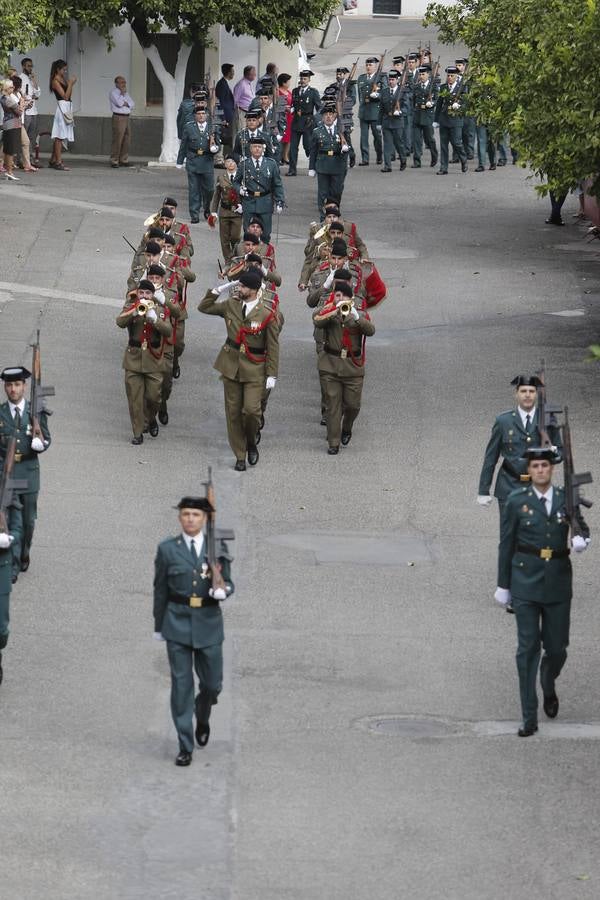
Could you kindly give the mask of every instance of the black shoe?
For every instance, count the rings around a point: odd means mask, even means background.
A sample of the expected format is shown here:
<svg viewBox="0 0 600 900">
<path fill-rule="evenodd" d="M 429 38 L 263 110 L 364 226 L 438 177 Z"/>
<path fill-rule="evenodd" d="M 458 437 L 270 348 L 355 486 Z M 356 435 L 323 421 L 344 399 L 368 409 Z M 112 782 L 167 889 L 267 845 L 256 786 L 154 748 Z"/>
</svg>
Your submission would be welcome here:
<svg viewBox="0 0 600 900">
<path fill-rule="evenodd" d="M 189 766 L 192 761 L 192 753 L 186 750 L 181 749 L 178 754 L 175 760 L 175 766 Z"/>
<path fill-rule="evenodd" d="M 341 443 L 343 446 L 347 446 L 351 440 L 352 434 L 351 432 L 346 432 L 342 431 L 341 438 Z"/>
<path fill-rule="evenodd" d="M 161 424 L 165 426 L 169 423 L 169 417 L 168 412 L 166 408 L 159 410 L 158 419 Z"/>
<path fill-rule="evenodd" d="M 337 455 L 339 451 L 339 447 L 337 446 L 330 446 L 327 451 L 328 455 Z"/>
<path fill-rule="evenodd" d="M 496 170 L 497 167 L 495 163 L 493 163 L 489 166 L 489 170 L 492 171 Z"/>
<path fill-rule="evenodd" d="M 320 423 L 321 426 L 326 426 L 327 424 L 327 420 L 325 415 L 324 414 L 321 418 Z"/>
<path fill-rule="evenodd" d="M 499 167 L 506 166 L 506 160 L 499 159 L 501 160 L 498 160 L 497 164 Z"/>
<path fill-rule="evenodd" d="M 265 421 L 264 414 L 261 414 L 259 426 L 259 430 L 261 430 L 263 429 L 265 425 Z"/>
<path fill-rule="evenodd" d="M 111 168 L 116 169 L 118 169 L 119 165 L 118 163 L 111 163 Z"/>
<path fill-rule="evenodd" d="M 149 432 L 150 436 L 154 437 L 158 436 L 159 431 L 159 427 L 156 418 L 149 423 Z"/>
<path fill-rule="evenodd" d="M 237 460 L 234 467 L 234 470 L 239 472 L 244 471 L 246 471 L 246 464 L 245 460 Z"/>
<path fill-rule="evenodd" d="M 11 581 L 13 585 L 17 582 L 18 578 L 18 574 L 19 573 L 15 572 L 12 575 L 12 577 Z"/>
<path fill-rule="evenodd" d="M 255 440 L 255 444 L 257 445 L 260 443 L 261 439 L 261 431 L 259 430 L 256 435 Z"/>
<path fill-rule="evenodd" d="M 295 177 L 297 173 L 295 172 L 297 171 L 288 171 L 288 173 L 286 173 L 286 177 Z"/>
<path fill-rule="evenodd" d="M 134 164 L 127 162 L 120 162 L 119 165 L 120 167 L 129 168 L 133 167 Z"/>
<path fill-rule="evenodd" d="M 383 168 L 382 167 L 381 172 L 386 173 L 390 173 L 392 172 L 392 168 L 387 166 Z"/>
<path fill-rule="evenodd" d="M 145 425 L 143 429 L 143 434 L 148 434 L 149 432 L 149 426 L 147 425 Z"/>
<path fill-rule="evenodd" d="M 21 572 L 25 572 L 29 569 L 30 563 L 30 559 L 29 555 L 22 557 L 20 563 L 20 570 Z"/>
<path fill-rule="evenodd" d="M 411 168 L 421 168 L 421 163 L 419 162 L 413 162 L 413 165 L 412 163 Z M 433 166 L 433 163 L 432 164 Z"/>
<path fill-rule="evenodd" d="M 514 614 L 514 609 L 512 605 L 513 604 L 509 602 L 506 606 L 505 608 L 507 613 L 512 614 Z"/>
<path fill-rule="evenodd" d="M 202 747 L 206 746 L 209 740 L 210 732 L 210 727 L 208 723 L 197 722 L 195 732 L 196 740 L 199 746 Z"/>
<path fill-rule="evenodd" d="M 393 163 L 396 159 L 396 155 L 394 154 L 392 154 L 390 158 Z"/>
<path fill-rule="evenodd" d="M 476 166 L 475 172 L 481 172 L 485 171 L 485 170 L 484 166 L 480 165 L 477 168 Z"/>
<path fill-rule="evenodd" d="M 349 168 L 353 169 L 356 164 L 356 161 L 355 156 L 351 156 L 349 162 Z"/>
<path fill-rule="evenodd" d="M 518 729 L 518 737 L 528 737 L 534 735 L 538 730 L 538 725 L 536 724 L 534 725 L 528 725 Z"/>
<path fill-rule="evenodd" d="M 1 662 L 2 660 L 2 654 L 0 651 L 0 684 L 2 683 L 3 677 L 3 670 Z"/>
<path fill-rule="evenodd" d="M 547 717 L 553 719 L 557 716 L 559 709 L 559 700 L 555 691 L 549 696 L 544 695 L 543 708 Z"/>
<path fill-rule="evenodd" d="M 178 362 L 174 362 L 172 376 L 173 374 L 173 379 L 177 379 L 180 377 L 181 371 L 180 366 Z"/>
<path fill-rule="evenodd" d="M 473 154 L 469 155 L 467 153 L 467 160 L 472 160 L 474 159 L 474 155 Z"/>
<path fill-rule="evenodd" d="M 468 171 L 468 167 L 467 160 L 464 160 L 461 164 L 461 169 L 463 173 L 466 173 Z"/>
<path fill-rule="evenodd" d="M 377 157 L 376 162 L 376 164 L 381 165 L 383 161 L 383 158 L 381 157 Z"/>
<path fill-rule="evenodd" d="M 406 159 L 402 160 L 401 159 L 400 167 L 400 171 L 404 171 L 406 169 L 407 165 Z"/>
<path fill-rule="evenodd" d="M 548 224 L 559 226 L 563 226 L 565 224 L 562 219 L 563 218 L 558 219 L 554 219 L 551 217 L 547 219 L 546 218 L 545 223 Z"/>
<path fill-rule="evenodd" d="M 435 167 L 438 163 L 438 157 L 436 154 L 434 158 L 433 155 L 430 163 L 430 167 Z"/>
<path fill-rule="evenodd" d="M 191 218 L 190 216 L 190 221 L 192 224 L 196 224 L 200 222 L 200 220 L 198 216 L 192 216 Z"/>
<path fill-rule="evenodd" d="M 203 214 L 205 220 L 209 220 L 208 219 L 210 215 L 210 210 L 206 211 L 206 209 Z"/>
<path fill-rule="evenodd" d="M 369 164 L 369 162 L 362 161 L 357 165 L 362 166 L 368 166 Z"/>
<path fill-rule="evenodd" d="M 139 445 L 143 443 L 144 437 L 143 439 L 143 434 L 138 435 L 134 437 L 130 442 L 134 445 Z"/>
<path fill-rule="evenodd" d="M 455 158 L 450 159 L 450 163 L 452 164 L 456 164 L 460 161 L 458 157 L 453 157 Z"/>
<path fill-rule="evenodd" d="M 248 446 L 247 453 L 248 463 L 252 466 L 256 465 L 259 459 L 259 453 L 256 445 L 252 446 Z"/>
<path fill-rule="evenodd" d="M 448 173 L 448 171 L 446 170 L 438 170 L 437 175 L 447 175 Z"/>
</svg>

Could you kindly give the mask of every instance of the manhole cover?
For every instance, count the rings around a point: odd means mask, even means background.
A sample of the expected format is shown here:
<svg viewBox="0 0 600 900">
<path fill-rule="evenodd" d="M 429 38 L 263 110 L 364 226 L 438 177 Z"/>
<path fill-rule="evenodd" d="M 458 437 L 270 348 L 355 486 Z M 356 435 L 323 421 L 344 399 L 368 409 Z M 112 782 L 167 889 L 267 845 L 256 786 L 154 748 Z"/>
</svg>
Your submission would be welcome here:
<svg viewBox="0 0 600 900">
<path fill-rule="evenodd" d="M 385 717 L 371 717 L 361 722 L 369 731 L 381 734 L 410 739 L 425 738 L 441 738 L 454 736 L 462 733 L 457 726 L 441 719 L 409 716 L 389 716 Z"/>
</svg>

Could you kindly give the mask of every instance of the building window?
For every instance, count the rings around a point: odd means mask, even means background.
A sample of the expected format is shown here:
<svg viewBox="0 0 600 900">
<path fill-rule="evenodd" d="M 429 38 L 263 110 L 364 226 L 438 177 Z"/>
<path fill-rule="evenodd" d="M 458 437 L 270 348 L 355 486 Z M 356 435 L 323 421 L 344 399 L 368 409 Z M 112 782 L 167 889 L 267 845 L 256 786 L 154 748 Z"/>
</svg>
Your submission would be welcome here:
<svg viewBox="0 0 600 900">
<path fill-rule="evenodd" d="M 174 75 L 179 47 L 179 37 L 174 34 L 158 34 L 153 37 L 163 63 L 169 74 Z M 185 81 L 186 87 L 186 93 L 190 83 L 204 80 L 204 46 L 200 43 L 196 43 L 193 47 L 188 62 Z M 146 106 L 161 106 L 163 102 L 163 91 L 162 86 L 150 62 L 147 60 L 146 83 Z"/>
</svg>

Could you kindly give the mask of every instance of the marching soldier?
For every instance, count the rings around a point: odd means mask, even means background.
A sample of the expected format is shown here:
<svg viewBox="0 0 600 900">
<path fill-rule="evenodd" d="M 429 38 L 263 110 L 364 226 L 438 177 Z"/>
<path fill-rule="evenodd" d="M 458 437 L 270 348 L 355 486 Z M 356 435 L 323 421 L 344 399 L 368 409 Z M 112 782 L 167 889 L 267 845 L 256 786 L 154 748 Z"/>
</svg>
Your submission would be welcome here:
<svg viewBox="0 0 600 900">
<path fill-rule="evenodd" d="M 460 160 L 463 173 L 467 172 L 468 168 L 466 154 L 462 141 L 462 130 L 463 124 L 461 96 L 456 97 L 459 86 L 457 79 L 458 73 L 456 66 L 446 66 L 447 82 L 440 90 L 435 109 L 435 120 L 439 123 L 440 143 L 440 168 L 436 174 L 443 175 L 448 174 L 448 148 L 449 142 Z"/>
<path fill-rule="evenodd" d="M 6 513 L 6 531 L 0 531 L 0 685 L 3 679 L 2 652 L 7 646 L 9 634 L 10 604 L 10 597 L 12 586 L 17 577 L 13 573 L 13 555 L 12 546 L 16 539 L 18 543 L 22 541 L 22 518 L 20 501 L 13 495 Z"/>
<path fill-rule="evenodd" d="M 538 701 L 536 683 L 541 645 L 544 649 L 540 670 L 544 712 L 550 719 L 557 716 L 560 703 L 554 686 L 567 658 L 572 590 L 572 569 L 569 557 L 571 550 L 577 553 L 584 551 L 589 543 L 589 530 L 578 508 L 576 514 L 579 534 L 573 536 L 569 545 L 569 522 L 566 511 L 564 490 L 552 484 L 554 454 L 551 448 L 530 447 L 524 452 L 529 483 L 512 491 L 506 500 L 502 516 L 498 564 L 498 586 L 495 593 L 495 600 L 503 606 L 512 603 L 516 618 L 518 641 L 516 659 L 519 678 L 523 723 L 517 732 L 520 737 L 533 736 L 538 730 Z"/>
<path fill-rule="evenodd" d="M 200 220 L 200 207 L 202 204 L 205 220 L 210 214 L 210 207 L 214 186 L 214 157 L 219 148 L 217 133 L 208 122 L 205 108 L 200 107 L 196 110 L 194 123 L 185 125 L 177 159 L 177 165 L 181 168 L 185 160 L 188 182 L 190 221 L 197 224 Z"/>
<path fill-rule="evenodd" d="M 216 184 L 211 203 L 211 216 L 208 223 L 214 226 L 217 222 L 219 226 L 219 236 L 225 264 L 229 264 L 235 252 L 235 247 L 240 239 L 242 226 L 242 207 L 238 189 L 234 186 L 234 182 L 237 166 L 234 156 L 225 156 L 225 171 L 217 175 Z"/>
<path fill-rule="evenodd" d="M 260 255 L 265 263 L 270 268 L 276 267 L 275 246 L 271 243 L 267 243 L 263 240 L 264 228 L 261 216 L 255 215 L 250 218 L 247 231 L 244 233 L 243 240 L 237 246 L 235 251 L 237 256 L 242 256 L 250 251 Z"/>
<path fill-rule="evenodd" d="M 323 393 L 326 398 L 326 410 L 328 455 L 337 455 L 340 444 L 347 446 L 351 440 L 353 425 L 360 411 L 364 375 L 365 353 L 365 337 L 375 334 L 375 328 L 366 312 L 358 309 L 354 303 L 352 289 L 349 283 L 340 281 L 335 284 L 333 295 L 321 309 L 317 309 L 313 315 L 314 324 L 324 332 L 324 343 L 318 357 L 318 367 Z"/>
<path fill-rule="evenodd" d="M 224 640 L 223 619 L 219 604 L 234 593 L 230 569 L 231 559 L 226 542 L 217 538 L 216 554 L 223 586 L 214 587 L 206 537 L 204 533 L 207 517 L 215 511 L 206 497 L 183 497 L 177 506 L 182 533 L 162 541 L 158 546 L 155 562 L 153 614 L 155 640 L 166 641 L 171 677 L 171 714 L 178 735 L 179 752 L 175 760 L 177 766 L 190 766 L 194 747 L 194 713 L 196 717 L 195 737 L 200 748 L 207 745 L 210 734 L 209 720 L 212 706 L 216 704 L 222 687 L 223 671 L 222 645 Z M 199 691 L 194 700 L 194 669 L 198 677 Z"/>
<path fill-rule="evenodd" d="M 399 80 L 400 74 L 395 68 L 388 71 L 387 82 L 382 86 L 380 103 L 383 140 L 383 151 L 384 165 L 381 171 L 385 173 L 392 173 L 391 162 L 392 154 L 395 149 L 400 161 L 400 170 L 405 170 L 407 153 L 410 149 L 403 140 L 403 134 L 410 112 L 411 90 L 401 88 Z"/>
<path fill-rule="evenodd" d="M 249 139 L 251 157 L 241 160 L 233 182 L 242 198 L 244 230 L 248 228 L 250 218 L 255 215 L 259 215 L 264 225 L 263 239 L 267 244 L 271 240 L 272 216 L 274 206 L 277 214 L 282 212 L 285 199 L 279 168 L 275 161 L 264 157 L 265 139 L 260 135 Z"/>
<path fill-rule="evenodd" d="M 235 471 L 246 471 L 246 454 L 250 465 L 257 465 L 259 455 L 256 438 L 261 426 L 263 391 L 274 389 L 278 372 L 279 350 L 279 325 L 276 313 L 262 299 L 262 277 L 259 271 L 245 271 L 240 274 L 238 282 L 230 282 L 207 291 L 198 308 L 203 313 L 224 317 L 227 329 L 227 338 L 213 366 L 222 376 L 229 443 L 236 458 Z"/>
<path fill-rule="evenodd" d="M 325 207 L 325 218 L 323 223 L 311 223 L 307 243 L 304 250 L 305 260 L 301 272 L 298 287 L 300 291 L 305 290 L 311 275 L 315 268 L 324 260 L 325 256 L 323 252 L 325 244 L 331 245 L 335 237 L 343 238 L 347 244 L 349 258 L 367 260 L 369 256 L 367 248 L 357 231 L 356 224 L 342 218 L 338 207 L 328 203 Z"/>
<path fill-rule="evenodd" d="M 166 426 L 169 421 L 167 402 L 171 396 L 174 368 L 176 363 L 175 350 L 178 339 L 178 325 L 182 330 L 182 335 L 179 341 L 179 347 L 183 353 L 183 327 L 187 312 L 183 299 L 183 292 L 180 285 L 176 280 L 173 286 L 168 286 L 165 281 L 166 271 L 161 265 L 151 265 L 148 270 L 148 279 L 154 286 L 153 300 L 157 306 L 163 307 L 165 314 L 165 320 L 170 322 L 172 329 L 172 336 L 165 340 L 162 361 L 162 373 L 161 400 L 157 418 L 161 424 Z"/>
<path fill-rule="evenodd" d="M 51 441 L 46 412 L 41 412 L 39 416 L 40 435 L 34 434 L 34 424 L 29 401 L 25 397 L 26 382 L 32 374 L 23 366 L 6 368 L 0 373 L 0 377 L 3 381 L 7 400 L 0 405 L 0 465 L 4 465 L 9 442 L 12 437 L 16 435 L 16 451 L 12 477 L 16 480 L 24 480 L 28 486 L 19 490 L 16 497 L 21 505 L 22 532 L 18 527 L 13 533 L 14 539 L 12 543 L 12 568 L 11 579 L 14 584 L 20 572 L 26 572 L 30 564 L 30 552 L 37 515 L 37 505 L 40 486 L 40 473 L 39 456 L 49 448 Z"/>
<path fill-rule="evenodd" d="M 315 117 L 319 110 L 321 102 L 319 92 L 314 88 L 310 86 L 310 78 L 315 74 L 309 69 L 299 72 L 300 84 L 292 90 L 292 103 L 291 110 L 292 114 L 291 137 L 289 156 L 289 169 L 286 176 L 296 176 L 299 146 L 301 139 L 306 157 L 310 157 L 310 145 L 312 133 L 315 126 Z"/>
<path fill-rule="evenodd" d="M 146 430 L 155 438 L 160 431 L 156 418 L 160 405 L 163 374 L 163 357 L 165 341 L 172 337 L 172 327 L 160 305 L 155 309 L 154 286 L 150 280 L 141 280 L 133 297 L 128 297 L 116 321 L 118 327 L 127 329 L 129 338 L 122 365 L 125 372 L 125 386 L 133 434 L 132 445 L 143 444 L 143 434 Z"/>
<path fill-rule="evenodd" d="M 322 122 L 314 130 L 312 135 L 309 162 L 309 176 L 317 176 L 318 200 L 318 208 L 321 213 L 321 219 L 325 219 L 324 206 L 326 198 L 336 199 L 337 204 L 341 202 L 348 162 L 349 146 L 343 134 L 342 123 L 335 124 L 337 115 L 335 104 L 322 108 Z"/>
<path fill-rule="evenodd" d="M 434 82 L 430 64 L 425 64 L 420 66 L 418 70 L 419 76 L 418 82 L 415 86 L 413 94 L 413 137 L 414 151 L 412 168 L 420 168 L 424 141 L 431 154 L 430 166 L 434 168 L 438 161 L 438 155 L 433 126 L 435 111 L 438 95 L 438 87 Z"/>
<path fill-rule="evenodd" d="M 247 158 L 251 156 L 250 147 L 250 141 L 261 136 L 264 140 L 264 155 L 268 158 L 273 159 L 275 154 L 271 137 L 262 123 L 262 109 L 251 108 L 245 113 L 246 127 L 236 134 L 233 151 L 233 155 L 238 165 L 243 158 Z"/>
<path fill-rule="evenodd" d="M 467 114 L 467 95 L 469 92 L 469 84 L 467 81 L 462 88 L 462 103 L 464 115 L 463 117 L 462 138 L 463 146 L 465 150 L 468 160 L 474 159 L 476 128 L 476 121 L 474 117 Z M 458 81 L 464 81 L 466 70 L 469 62 L 468 58 L 460 58 L 455 60 L 455 65 L 458 71 Z"/>
<path fill-rule="evenodd" d="M 264 86 L 258 91 L 253 103 L 258 103 L 262 118 L 262 127 L 263 135 L 270 140 L 273 156 L 277 163 L 281 165 L 281 143 L 286 130 L 287 121 L 284 100 L 278 96 L 277 106 L 273 102 L 273 88 Z"/>
<path fill-rule="evenodd" d="M 174 249 L 175 254 L 182 257 L 192 257 L 194 253 L 193 245 L 190 230 L 188 225 L 177 220 L 177 200 L 168 196 L 163 199 L 163 204 L 159 216 L 158 225 L 162 228 L 166 235 L 172 235 L 175 240 Z"/>
<path fill-rule="evenodd" d="M 360 139 L 361 161 L 358 166 L 369 166 L 369 130 L 371 130 L 376 156 L 377 165 L 382 163 L 382 142 L 380 120 L 380 104 L 381 90 L 383 83 L 383 77 L 376 75 L 379 62 L 378 57 L 368 57 L 365 64 L 366 72 L 360 75 L 357 82 L 357 89 L 359 104 Z"/>
<path fill-rule="evenodd" d="M 357 99 L 356 92 L 356 80 L 349 80 L 350 74 L 350 70 L 345 66 L 336 68 L 336 83 L 338 91 L 345 87 L 345 95 L 342 112 L 342 124 L 344 136 L 349 147 L 349 168 L 353 168 L 355 164 L 355 152 L 352 143 L 352 134 L 354 126 L 353 115 Z"/>
<path fill-rule="evenodd" d="M 180 104 L 177 113 L 176 123 L 177 127 L 177 135 L 180 140 L 183 138 L 183 133 L 185 125 L 194 123 L 194 117 L 196 108 L 201 102 L 206 103 L 207 97 L 204 85 L 197 83 L 191 83 L 189 90 L 189 97 L 183 99 Z"/>
</svg>

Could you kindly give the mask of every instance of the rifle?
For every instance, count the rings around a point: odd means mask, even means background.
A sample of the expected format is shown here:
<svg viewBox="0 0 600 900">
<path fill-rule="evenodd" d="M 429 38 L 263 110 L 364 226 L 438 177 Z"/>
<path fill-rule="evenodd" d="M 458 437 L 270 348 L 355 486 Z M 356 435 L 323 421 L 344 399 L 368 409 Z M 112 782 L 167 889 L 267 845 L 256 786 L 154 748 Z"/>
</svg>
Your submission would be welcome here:
<svg viewBox="0 0 600 900">
<path fill-rule="evenodd" d="M 383 69 L 383 65 L 384 59 L 387 53 L 387 50 L 384 51 L 380 58 L 378 66 L 375 72 L 369 79 L 369 86 L 370 92 L 373 91 L 374 86 L 377 82 L 381 75 Z"/>
<path fill-rule="evenodd" d="M 559 406 L 553 405 L 549 405 L 547 401 L 545 378 L 545 360 L 542 358 L 540 368 L 535 374 L 538 378 L 540 383 L 537 388 L 538 429 L 541 437 L 541 446 L 545 448 L 551 448 L 553 445 L 548 433 L 549 426 L 557 426 L 556 414 L 561 413 L 563 409 Z"/>
<path fill-rule="evenodd" d="M 225 583 L 221 573 L 216 550 L 216 540 L 235 540 L 235 533 L 231 530 L 217 529 L 215 520 L 216 518 L 216 504 L 214 487 L 212 479 L 212 467 L 208 466 L 208 477 L 204 485 L 206 493 L 206 498 L 213 508 L 212 512 L 207 513 L 206 531 L 207 553 L 208 563 L 211 570 L 213 589 L 220 588 L 225 590 Z"/>
<path fill-rule="evenodd" d="M 27 488 L 28 483 L 26 479 L 14 479 L 12 476 L 14 466 L 16 449 L 16 434 L 9 439 L 7 451 L 0 479 L 0 532 L 9 533 L 8 520 L 8 510 L 12 502 L 14 493 Z"/>
<path fill-rule="evenodd" d="M 122 236 L 123 240 L 127 243 L 129 247 L 133 250 L 134 254 L 137 254 L 137 250 L 129 240 L 128 240 L 124 234 L 122 234 Z"/>
<path fill-rule="evenodd" d="M 347 143 L 345 136 L 344 119 L 344 107 L 347 99 L 348 87 L 355 77 L 359 61 L 358 57 L 348 75 L 348 76 L 338 88 L 336 99 L 337 117 L 337 127 L 343 143 Z"/>
<path fill-rule="evenodd" d="M 580 506 L 590 508 L 593 504 L 580 495 L 579 490 L 580 485 L 592 483 L 593 479 L 590 472 L 575 474 L 574 468 L 571 435 L 568 417 L 568 406 L 564 407 L 564 422 L 562 426 L 563 450 L 565 505 L 572 536 L 578 535 L 587 538 L 588 534 L 581 525 Z"/>
<path fill-rule="evenodd" d="M 435 86 L 435 79 L 438 77 L 440 61 L 439 55 L 435 65 L 436 66 L 432 69 L 431 78 L 431 83 L 429 91 L 426 102 L 430 102 L 433 98 L 433 94 Z"/>
<path fill-rule="evenodd" d="M 465 90 L 466 84 L 466 79 L 468 72 L 469 67 L 469 63 L 467 63 L 464 71 L 461 77 L 457 91 L 453 94 L 451 94 L 452 102 L 460 102 L 461 97 Z"/>
<path fill-rule="evenodd" d="M 210 115 L 210 125 L 211 127 L 210 142 L 211 146 L 216 143 L 215 113 L 216 101 L 215 84 L 211 77 L 210 67 L 206 77 L 206 86 L 208 93 L 208 111 Z"/>
<path fill-rule="evenodd" d="M 52 386 L 42 386 L 41 381 L 41 358 L 39 342 L 40 338 L 40 332 L 38 328 L 35 343 L 31 345 L 33 349 L 32 360 L 31 389 L 30 387 L 30 414 L 32 421 L 32 437 L 39 437 L 43 442 L 44 436 L 39 423 L 39 417 L 43 411 L 48 415 L 52 415 L 52 412 L 45 407 L 45 397 L 55 395 L 55 388 Z"/>
<path fill-rule="evenodd" d="M 407 55 L 404 63 L 402 75 L 399 85 L 400 90 L 399 91 L 398 97 L 394 105 L 394 111 L 400 111 L 400 104 L 402 93 L 405 88 L 408 75 L 408 53 L 411 51 L 407 51 Z"/>
</svg>

